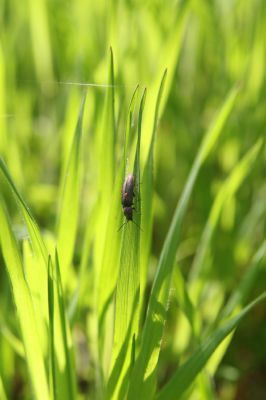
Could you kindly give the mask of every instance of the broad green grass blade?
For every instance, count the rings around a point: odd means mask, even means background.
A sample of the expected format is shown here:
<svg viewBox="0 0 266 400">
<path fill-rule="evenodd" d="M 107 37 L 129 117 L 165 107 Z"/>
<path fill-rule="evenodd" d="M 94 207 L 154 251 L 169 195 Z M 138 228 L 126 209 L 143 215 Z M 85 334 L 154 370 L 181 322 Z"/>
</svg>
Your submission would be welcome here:
<svg viewBox="0 0 266 400">
<path fill-rule="evenodd" d="M 100 167 L 100 171 L 99 188 L 102 195 L 105 200 L 109 196 L 112 191 L 113 184 L 114 180 L 115 168 L 115 147 L 116 139 L 115 116 L 115 107 L 114 76 L 114 62 L 112 48 L 110 48 L 110 60 L 108 77 L 108 81 L 111 87 L 107 90 L 104 107 L 103 115 L 101 119 L 101 123 L 99 139 L 99 156 L 104 155 L 101 160 Z"/>
<path fill-rule="evenodd" d="M 98 186 L 97 219 L 95 234 L 94 249 L 95 268 L 94 275 L 95 299 L 95 304 L 98 296 L 98 291 L 99 277 L 102 265 L 102 261 L 104 245 L 104 240 L 106 233 L 108 217 L 109 207 L 106 207 L 106 202 L 109 202 L 113 192 L 113 187 L 115 180 L 115 151 L 116 137 L 115 114 L 115 102 L 114 79 L 114 62 L 112 48 L 110 48 L 110 57 L 108 73 L 108 82 L 110 86 L 107 90 L 105 97 L 105 101 L 102 115 L 96 131 L 96 146 L 97 152 L 96 157 L 98 158 L 97 162 L 99 166 Z"/>
<path fill-rule="evenodd" d="M 208 219 L 202 235 L 202 238 L 198 247 L 195 258 L 193 262 L 190 275 L 191 284 L 191 292 L 193 300 L 196 305 L 203 290 L 202 283 L 198 278 L 204 266 L 204 262 L 207 254 L 210 242 L 216 228 L 222 208 L 226 201 L 234 195 L 239 188 L 243 181 L 251 170 L 254 162 L 262 145 L 262 141 L 260 138 L 257 142 L 247 153 L 234 168 L 229 176 L 222 185 L 216 197 Z"/>
<path fill-rule="evenodd" d="M 121 242 L 121 235 L 118 231 L 122 223 L 121 190 L 125 173 L 125 164 L 121 161 L 117 174 L 110 203 L 110 210 L 108 218 L 103 256 L 102 265 L 99 280 L 99 285 L 97 305 L 98 311 L 99 337 L 99 345 L 100 357 L 105 380 L 109 371 L 109 367 L 113 340 L 113 336 L 109 333 L 113 331 L 112 327 L 113 315 L 113 300 L 119 268 L 119 262 Z M 125 149 L 124 158 L 125 160 L 132 131 L 132 116 L 134 111 L 137 92 L 138 88 L 134 92 L 130 105 L 128 115 L 127 127 L 125 135 Z"/>
<path fill-rule="evenodd" d="M 139 316 L 139 296 L 140 274 L 139 265 L 140 227 L 141 223 L 140 206 L 140 198 L 139 189 L 136 184 L 135 189 L 135 203 L 136 211 L 133 216 L 135 223 L 127 223 L 122 231 L 119 274 L 118 276 L 116 292 L 115 317 L 114 345 L 112 361 L 112 367 L 107 389 L 107 398 L 124 399 L 126 395 L 129 380 L 130 366 L 132 362 L 132 343 L 134 345 L 134 337 L 138 336 Z M 140 174 L 139 166 L 140 156 L 140 146 L 142 117 L 146 94 L 145 90 L 141 100 L 138 121 L 138 136 L 134 166 L 134 175 L 138 182 Z"/>
<path fill-rule="evenodd" d="M 234 105 L 238 92 L 235 87 L 230 93 L 211 127 L 204 138 L 192 168 L 185 187 L 177 207 L 162 250 L 157 271 L 152 288 L 142 339 L 140 351 L 133 371 L 132 378 L 129 390 L 129 399 L 132 400 L 139 396 L 146 399 L 153 397 L 155 372 L 160 350 L 160 346 L 162 338 L 169 292 L 170 282 L 180 235 L 180 231 L 183 219 L 197 176 L 202 165 L 206 158 L 217 141 L 224 125 Z"/>
<path fill-rule="evenodd" d="M 153 125 L 152 138 L 147 160 L 146 161 L 143 173 L 142 184 L 142 200 L 141 204 L 142 214 L 142 227 L 143 231 L 140 252 L 140 307 L 142 307 L 144 292 L 146 285 L 147 273 L 151 243 L 153 214 L 153 173 L 154 145 L 156 140 L 155 136 L 157 130 L 160 113 L 160 107 L 164 88 L 166 79 L 167 71 L 165 70 L 161 80 L 156 100 Z"/>
<path fill-rule="evenodd" d="M 197 351 L 190 357 L 188 361 L 179 368 L 170 380 L 161 391 L 155 399 L 164 400 L 178 399 L 190 386 L 194 381 L 196 377 L 206 364 L 208 360 L 222 341 L 236 328 L 244 317 L 249 312 L 260 302 L 266 300 L 266 292 L 258 297 L 234 317 L 224 324 L 201 344 Z"/>
<path fill-rule="evenodd" d="M 8 216 L 2 199 L 0 199 L 0 233 L 2 250 L 5 262 L 10 279 L 19 321 L 21 330 L 30 377 L 35 395 L 36 399 L 41 400 L 49 400 L 49 395 L 47 379 L 45 371 L 44 361 L 41 349 L 42 348 L 38 334 L 38 330 L 32 301 L 28 286 L 24 278 L 23 267 L 17 244 L 12 232 Z"/>
<path fill-rule="evenodd" d="M 89 340 L 91 344 L 91 355 L 96 367 L 96 391 L 98 391 L 100 397 L 102 390 L 102 371 L 100 371 L 101 364 L 99 358 L 99 331 L 98 333 L 99 322 L 97 319 L 98 306 L 97 304 L 99 292 L 99 282 L 103 259 L 105 242 L 109 211 L 109 203 L 113 193 L 113 188 L 115 180 L 115 153 L 116 137 L 115 114 L 115 106 L 114 102 L 115 98 L 114 83 L 114 62 L 112 49 L 110 49 L 110 58 L 108 70 L 108 82 L 109 86 L 106 89 L 103 107 L 100 107 L 100 112 L 96 126 L 94 130 L 95 149 L 94 160 L 95 165 L 98 166 L 96 177 L 97 181 L 94 186 L 97 196 L 92 218 L 93 220 L 91 225 L 90 220 L 86 234 L 86 240 L 88 240 L 85 245 L 87 256 L 89 253 L 88 249 L 93 245 L 93 270 L 90 276 L 92 283 L 92 287 L 93 293 L 91 305 L 93 310 L 90 319 Z M 82 258 L 82 267 L 85 271 L 86 263 L 86 258 Z M 90 230 L 93 224 L 94 231 Z"/>
<path fill-rule="evenodd" d="M 75 134 L 66 170 L 66 172 L 60 204 L 60 210 L 58 224 L 58 252 L 60 260 L 60 265 L 62 265 L 62 277 L 64 288 L 69 276 L 69 271 L 72 261 L 75 243 L 78 221 L 81 183 L 82 175 L 81 147 L 82 135 L 82 124 L 86 97 L 83 97 Z"/>
</svg>

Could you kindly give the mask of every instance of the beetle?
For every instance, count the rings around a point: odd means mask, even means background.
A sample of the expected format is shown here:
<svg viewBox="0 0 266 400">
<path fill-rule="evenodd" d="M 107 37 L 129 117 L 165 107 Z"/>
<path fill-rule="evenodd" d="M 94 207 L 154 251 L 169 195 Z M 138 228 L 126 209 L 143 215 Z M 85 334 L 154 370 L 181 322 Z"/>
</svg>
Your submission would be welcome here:
<svg viewBox="0 0 266 400">
<path fill-rule="evenodd" d="M 133 200 L 135 195 L 134 191 L 135 179 L 133 174 L 129 174 L 125 180 L 122 189 L 122 197 L 121 201 L 123 209 L 123 212 L 127 220 L 131 220 L 132 222 L 133 212 Z"/>
<path fill-rule="evenodd" d="M 135 210 L 133 202 L 134 200 L 135 195 L 134 191 L 135 183 L 135 178 L 133 174 L 129 174 L 126 178 L 122 187 L 121 200 L 124 216 L 125 216 L 127 221 L 124 223 L 122 225 L 119 229 L 119 230 L 129 221 L 131 221 L 137 226 L 141 229 L 136 223 L 133 219 L 133 210 Z"/>
</svg>

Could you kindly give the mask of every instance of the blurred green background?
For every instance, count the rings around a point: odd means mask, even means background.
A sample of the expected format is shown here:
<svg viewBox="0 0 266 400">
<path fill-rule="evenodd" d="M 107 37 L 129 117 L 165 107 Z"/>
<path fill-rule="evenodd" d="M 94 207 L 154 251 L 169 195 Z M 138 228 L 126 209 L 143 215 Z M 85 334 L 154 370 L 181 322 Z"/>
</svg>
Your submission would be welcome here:
<svg viewBox="0 0 266 400">
<path fill-rule="evenodd" d="M 155 219 L 153 237 L 153 257 L 158 256 L 178 199 L 204 133 L 231 88 L 237 84 L 241 87 L 238 101 L 215 151 L 204 166 L 199 177 L 185 222 L 178 257 L 184 276 L 188 276 L 194 254 L 215 197 L 223 181 L 242 156 L 259 138 L 265 136 L 266 122 L 266 84 L 265 80 L 266 54 L 266 4 L 264 0 L 193 0 L 189 1 L 155 0 L 88 1 L 80 0 L 1 0 L 0 5 L 0 152 L 43 231 L 49 236 L 55 228 L 60 176 L 64 168 L 75 124 L 80 101 L 84 88 L 77 83 L 91 83 L 97 86 L 87 86 L 87 116 L 85 122 L 86 138 L 92 136 L 101 117 L 107 81 L 109 47 L 112 46 L 114 55 L 116 94 L 115 102 L 117 126 L 122 132 L 130 98 L 137 84 L 142 88 L 147 87 L 147 108 L 164 70 L 168 68 L 167 85 L 163 111 L 157 138 L 155 168 Z M 213 290 L 206 293 L 207 304 L 220 301 L 216 287 L 222 287 L 226 298 L 236 287 L 252 256 L 265 237 L 266 185 L 266 151 L 264 146 L 249 175 L 240 189 L 223 208 L 218 227 L 209 249 L 207 274 Z M 264 399 L 266 391 L 266 310 L 262 303 L 240 326 L 217 374 L 217 396 L 222 399 Z M 94 194 L 90 191 L 91 183 L 98 179 L 94 156 L 88 147 L 86 182 L 82 206 L 85 211 L 94 200 Z M 0 282 L 0 305 L 2 318 L 8 318 L 11 294 L 1 259 Z M 162 354 L 161 383 L 166 379 L 183 344 L 181 338 L 176 348 L 165 347 Z M 9 381 L 14 394 L 23 379 L 22 368 L 14 374 L 15 359 L 10 366 L 0 357 L 2 376 Z M 260 293 L 266 287 L 266 271 L 265 267 L 260 269 L 251 298 Z M 18 239 L 26 234 L 15 206 L 10 203 Z M 79 231 L 80 241 L 84 232 L 85 220 L 81 216 Z M 75 258 L 79 263 L 81 249 L 77 243 Z M 5 339 L 1 336 L 0 343 L 2 351 L 6 351 Z M 174 304 L 168 313 L 177 313 Z M 146 133 L 144 124 L 144 154 Z M 210 310 L 206 309 L 206 322 Z"/>
</svg>

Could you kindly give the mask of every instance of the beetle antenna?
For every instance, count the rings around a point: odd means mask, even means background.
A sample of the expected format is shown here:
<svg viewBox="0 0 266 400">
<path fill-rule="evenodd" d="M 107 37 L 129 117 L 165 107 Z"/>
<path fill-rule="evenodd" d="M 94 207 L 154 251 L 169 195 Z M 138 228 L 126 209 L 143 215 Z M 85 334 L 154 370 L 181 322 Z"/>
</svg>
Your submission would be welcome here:
<svg viewBox="0 0 266 400">
<path fill-rule="evenodd" d="M 132 218 L 132 222 L 143 232 L 143 230 Z"/>
<path fill-rule="evenodd" d="M 120 227 L 117 232 L 119 232 L 124 225 L 127 224 L 127 221 L 123 223 Z"/>
</svg>

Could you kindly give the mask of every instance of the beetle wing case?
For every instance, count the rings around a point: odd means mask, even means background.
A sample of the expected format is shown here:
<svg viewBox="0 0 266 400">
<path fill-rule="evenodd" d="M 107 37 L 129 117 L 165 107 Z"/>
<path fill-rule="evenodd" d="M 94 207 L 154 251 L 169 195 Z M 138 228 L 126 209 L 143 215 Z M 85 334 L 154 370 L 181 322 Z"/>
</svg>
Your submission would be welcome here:
<svg viewBox="0 0 266 400">
<path fill-rule="evenodd" d="M 122 190 L 122 205 L 128 207 L 132 206 L 133 202 L 134 192 L 134 185 L 135 181 L 134 176 L 135 175 L 131 174 L 129 175 L 128 175 L 124 182 Z"/>
</svg>

